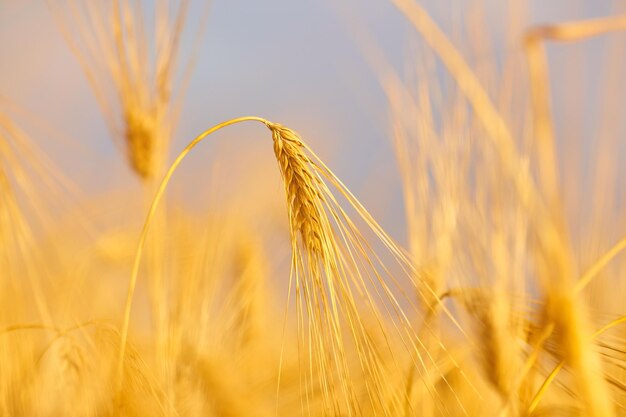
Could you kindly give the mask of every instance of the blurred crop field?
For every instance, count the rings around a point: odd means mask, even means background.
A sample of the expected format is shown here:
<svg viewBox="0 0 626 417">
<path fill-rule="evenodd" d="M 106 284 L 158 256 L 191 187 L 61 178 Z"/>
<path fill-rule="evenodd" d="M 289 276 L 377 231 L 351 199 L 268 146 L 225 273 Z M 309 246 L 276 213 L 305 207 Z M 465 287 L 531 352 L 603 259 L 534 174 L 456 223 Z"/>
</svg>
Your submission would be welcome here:
<svg viewBox="0 0 626 417">
<path fill-rule="evenodd" d="M 594 416 L 626 416 L 626 6 L 623 1 L 365 0 L 0 0 L 0 416 L 261 416 Z"/>
</svg>

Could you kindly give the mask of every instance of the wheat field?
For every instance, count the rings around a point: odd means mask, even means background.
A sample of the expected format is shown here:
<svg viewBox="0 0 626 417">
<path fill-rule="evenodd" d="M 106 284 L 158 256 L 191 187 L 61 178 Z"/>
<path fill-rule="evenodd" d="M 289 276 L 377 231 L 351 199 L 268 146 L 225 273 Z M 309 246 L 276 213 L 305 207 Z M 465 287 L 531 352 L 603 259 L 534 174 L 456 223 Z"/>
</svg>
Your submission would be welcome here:
<svg viewBox="0 0 626 417">
<path fill-rule="evenodd" d="M 270 50 L 259 50 L 256 62 L 269 62 L 268 73 L 252 65 L 235 66 L 239 55 L 226 36 L 214 42 L 222 47 L 205 58 L 208 39 L 223 0 L 47 0 L 43 3 L 0 1 L 0 50 L 24 60 L 0 67 L 8 90 L 0 93 L 0 416 L 342 416 L 626 416 L 626 219 L 624 215 L 626 175 L 626 7 L 576 1 L 583 12 L 576 20 L 562 3 L 527 2 L 382 0 L 324 2 L 363 73 L 333 55 L 333 45 L 289 49 L 290 29 L 313 27 L 317 12 L 299 21 L 295 10 L 318 7 L 306 2 L 240 3 L 250 16 L 234 15 L 241 42 L 255 46 L 256 26 L 245 22 L 265 7 L 285 11 L 264 24 L 276 34 Z M 310 78 L 279 79 L 282 69 L 302 70 L 308 52 L 328 52 L 308 76 L 340 77 L 342 64 L 355 92 L 354 107 L 379 109 L 371 120 L 357 120 L 367 128 L 378 119 L 383 127 L 366 138 L 340 138 L 320 121 L 322 114 L 341 113 L 342 104 L 317 113 L 319 84 L 300 89 Z M 23 92 L 54 79 L 55 62 L 43 66 L 47 32 L 31 27 L 24 42 L 9 37 L 11 20 L 32 19 L 49 22 L 65 51 L 67 74 L 56 87 L 65 95 L 51 98 Z M 212 105 L 187 99 L 206 88 L 205 59 L 224 64 L 234 84 L 272 97 L 211 95 Z M 390 20 L 401 26 L 401 44 L 390 43 Z M 234 105 L 243 112 L 219 119 L 220 109 Z M 378 168 L 364 160 L 385 152 Z M 90 138 L 73 138 L 83 122 Z M 290 112 L 267 111 L 278 103 Z M 363 83 L 362 74 L 369 73 L 374 84 Z M 291 87 L 301 95 L 292 103 Z M 202 114 L 193 124 L 187 114 Z"/>
</svg>

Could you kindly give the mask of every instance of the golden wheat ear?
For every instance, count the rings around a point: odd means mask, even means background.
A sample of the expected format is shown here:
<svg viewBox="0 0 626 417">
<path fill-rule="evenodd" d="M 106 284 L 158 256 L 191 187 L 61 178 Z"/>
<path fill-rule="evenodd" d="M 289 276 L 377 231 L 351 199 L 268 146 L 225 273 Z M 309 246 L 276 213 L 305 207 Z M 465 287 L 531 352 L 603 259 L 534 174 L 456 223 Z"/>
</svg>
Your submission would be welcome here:
<svg viewBox="0 0 626 417">
<path fill-rule="evenodd" d="M 317 187 L 319 181 L 311 169 L 311 160 L 303 153 L 304 145 L 295 132 L 279 124 L 268 124 L 273 138 L 275 155 L 279 164 L 281 175 L 283 179 L 287 198 L 290 222 L 290 228 L 292 235 L 299 232 L 303 248 L 314 256 L 322 256 L 322 239 L 324 231 L 322 224 L 322 215 L 323 209 L 320 205 L 321 196 Z"/>
<path fill-rule="evenodd" d="M 349 190 L 293 130 L 278 124 L 270 124 L 276 154 L 284 181 L 292 236 L 292 270 L 295 281 L 300 329 L 300 342 L 304 360 L 309 362 L 304 380 L 308 383 L 308 398 L 313 398 L 316 390 L 323 392 L 321 400 L 325 409 L 351 413 L 370 412 L 376 415 L 398 415 L 406 406 L 406 394 L 390 390 L 389 379 L 406 377 L 402 370 L 408 365 L 429 393 L 436 396 L 435 383 L 448 383 L 436 358 L 455 361 L 431 328 L 419 329 L 415 325 L 424 312 L 434 306 L 418 307 L 419 301 L 438 298 L 428 283 L 419 276 L 406 254 L 387 234 Z M 437 342 L 434 350 L 427 349 L 420 337 L 420 330 L 424 330 Z M 447 317 L 463 331 L 446 308 L 439 303 Z M 362 396 L 370 400 L 365 406 L 357 399 Z"/>
<path fill-rule="evenodd" d="M 425 382 L 430 393 L 436 395 L 435 384 L 445 380 L 445 376 L 439 371 L 436 356 L 448 355 L 443 343 L 438 343 L 436 353 L 425 348 L 414 325 L 422 312 L 414 298 L 423 291 L 424 285 L 418 286 L 415 279 L 417 275 L 404 251 L 398 247 L 354 196 L 311 150 L 292 129 L 257 117 L 242 117 L 216 125 L 193 140 L 173 162 L 156 192 L 139 240 L 129 286 L 121 334 L 118 387 L 122 386 L 124 351 L 127 340 L 133 295 L 146 236 L 158 204 L 175 170 L 192 148 L 209 135 L 227 126 L 246 121 L 262 122 L 272 133 L 274 150 L 285 186 L 292 245 L 292 272 L 290 287 L 295 283 L 301 354 L 305 364 L 302 378 L 309 399 L 319 397 L 325 411 L 355 414 L 367 409 L 377 415 L 395 415 L 406 407 L 403 392 L 397 392 L 388 379 L 404 379 L 407 362 Z M 454 321 L 444 305 L 441 309 Z M 364 405 L 360 399 L 364 395 L 368 400 Z"/>
</svg>

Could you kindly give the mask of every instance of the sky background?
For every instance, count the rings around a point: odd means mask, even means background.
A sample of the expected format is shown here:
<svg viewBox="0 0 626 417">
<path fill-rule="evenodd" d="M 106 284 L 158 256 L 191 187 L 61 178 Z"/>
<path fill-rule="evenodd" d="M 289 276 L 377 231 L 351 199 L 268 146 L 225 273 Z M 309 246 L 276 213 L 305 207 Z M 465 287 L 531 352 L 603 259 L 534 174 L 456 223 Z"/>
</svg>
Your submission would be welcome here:
<svg viewBox="0 0 626 417">
<path fill-rule="evenodd" d="M 376 76 L 356 46 L 351 24 L 365 29 L 395 67 L 401 70 L 405 64 L 410 44 L 417 37 L 400 13 L 385 0 L 343 1 L 315 0 L 212 0 L 207 29 L 197 52 L 197 61 L 184 102 L 172 149 L 175 153 L 200 132 L 221 121 L 242 115 L 259 115 L 294 128 L 396 237 L 403 231 L 401 189 L 389 134 L 388 106 Z M 125 161 L 110 139 L 107 127 L 82 71 L 66 45 L 43 0 L 0 0 L 0 106 L 18 107 L 43 126 L 32 138 L 55 162 L 62 172 L 75 181 L 88 194 L 102 194 L 121 187 L 131 191 L 138 188 L 138 183 L 125 167 Z M 255 184 L 249 173 L 261 173 L 273 167 L 270 139 L 263 129 L 253 126 L 242 126 L 221 135 L 215 142 L 198 149 L 181 170 L 181 177 L 204 183 L 230 184 L 224 193 Z M 580 125 L 579 133 L 593 146 L 593 135 L 584 133 L 597 130 L 598 95 L 596 86 L 604 83 L 604 69 L 596 64 L 605 52 L 601 43 L 588 42 L 576 47 L 553 47 L 549 48 L 556 106 L 569 102 L 572 93 L 566 88 L 574 83 L 585 86 L 581 94 L 591 98 L 570 113 L 556 110 L 560 130 L 575 114 L 586 114 L 589 118 L 577 119 Z M 528 2 L 526 19 L 529 23 L 558 22 L 626 12 L 626 2 L 541 0 Z M 468 1 L 430 1 L 422 2 L 447 32 L 452 34 L 476 2 Z M 482 4 L 488 26 L 495 39 L 495 55 L 520 47 L 503 41 L 506 30 L 507 2 L 484 0 Z M 626 119 L 622 100 L 605 111 L 615 113 L 612 119 Z M 195 186 L 184 192 L 193 201 L 209 196 Z M 609 88 L 619 96 L 626 96 L 623 76 Z M 578 62 L 577 74 L 582 74 L 583 80 L 565 76 L 573 62 Z M 626 50 L 612 58 L 624 67 Z M 247 172 L 244 179 L 228 172 Z M 183 46 L 189 48 L 191 36 L 183 39 Z M 198 4 L 196 0 L 192 17 L 197 16 Z"/>
</svg>

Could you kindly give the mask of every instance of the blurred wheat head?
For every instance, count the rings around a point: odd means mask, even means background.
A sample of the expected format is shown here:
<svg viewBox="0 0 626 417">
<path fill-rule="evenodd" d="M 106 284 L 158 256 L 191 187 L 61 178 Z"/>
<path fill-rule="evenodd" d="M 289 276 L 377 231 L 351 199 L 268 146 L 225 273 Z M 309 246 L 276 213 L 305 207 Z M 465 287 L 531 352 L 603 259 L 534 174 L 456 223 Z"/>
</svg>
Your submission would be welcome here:
<svg viewBox="0 0 626 417">
<path fill-rule="evenodd" d="M 193 54 L 177 75 L 179 68 L 180 43 L 187 22 L 190 1 L 160 1 L 153 4 L 140 1 L 127 1 L 115 0 L 102 2 L 60 1 L 50 0 L 49 4 L 70 47 L 77 58 L 90 84 L 109 126 L 112 135 L 122 146 L 131 169 L 145 181 L 161 174 L 177 118 L 193 59 Z M 201 21 L 198 30 L 199 35 L 205 22 Z"/>
</svg>

